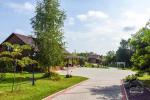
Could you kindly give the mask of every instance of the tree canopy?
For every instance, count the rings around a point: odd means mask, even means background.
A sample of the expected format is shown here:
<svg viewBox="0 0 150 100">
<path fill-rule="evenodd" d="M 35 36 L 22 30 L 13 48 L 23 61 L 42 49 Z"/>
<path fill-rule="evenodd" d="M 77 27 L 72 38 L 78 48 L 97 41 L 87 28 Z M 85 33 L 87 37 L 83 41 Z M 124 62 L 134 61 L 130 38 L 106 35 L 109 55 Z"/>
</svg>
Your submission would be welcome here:
<svg viewBox="0 0 150 100">
<path fill-rule="evenodd" d="M 133 53 L 133 51 L 132 51 L 129 43 L 130 39 L 128 40 L 126 40 L 122 39 L 120 43 L 120 46 L 116 52 L 116 61 L 119 62 L 126 62 L 126 65 L 128 66 L 132 65 L 131 64 L 130 60 Z"/>
<path fill-rule="evenodd" d="M 64 44 L 63 28 L 65 17 L 64 11 L 60 9 L 60 5 L 58 0 L 42 0 L 37 3 L 36 10 L 36 15 L 31 19 L 31 23 L 33 27 L 35 35 L 37 38 L 36 44 L 37 44 L 39 51 L 39 61 L 42 65 L 47 67 L 54 66 L 55 66 L 61 63 L 63 59 L 64 47 L 65 42 Z"/>
<path fill-rule="evenodd" d="M 0 63 L 3 65 L 5 65 L 1 67 L 5 67 L 4 66 L 6 67 L 8 63 L 9 64 L 13 65 L 14 63 L 14 62 L 21 67 L 26 67 L 28 65 L 38 63 L 34 60 L 32 60 L 27 54 L 26 56 L 24 55 L 23 54 L 24 51 L 31 51 L 31 47 L 28 45 L 26 45 L 12 44 L 8 42 L 4 42 L 2 45 L 7 49 L 3 51 L 0 53 Z"/>
<path fill-rule="evenodd" d="M 132 37 L 130 42 L 131 44 L 135 49 L 134 53 L 131 59 L 131 60 L 133 63 L 134 67 L 140 70 L 146 71 L 150 72 L 150 32 L 149 25 L 150 27 L 150 22 L 148 22 L 145 27 L 144 27 L 141 29 Z"/>
</svg>

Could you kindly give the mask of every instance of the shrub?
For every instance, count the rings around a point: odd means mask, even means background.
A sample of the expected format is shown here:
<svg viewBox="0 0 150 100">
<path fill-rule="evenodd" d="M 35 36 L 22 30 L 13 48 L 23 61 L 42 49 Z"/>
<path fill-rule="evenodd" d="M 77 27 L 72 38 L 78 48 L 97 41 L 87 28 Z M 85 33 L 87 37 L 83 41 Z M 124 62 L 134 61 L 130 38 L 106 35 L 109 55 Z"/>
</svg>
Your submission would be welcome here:
<svg viewBox="0 0 150 100">
<path fill-rule="evenodd" d="M 92 64 L 91 64 L 87 62 L 85 62 L 85 67 L 92 67 Z"/>
<path fill-rule="evenodd" d="M 92 67 L 97 67 L 99 65 L 96 64 L 92 64 Z"/>
<path fill-rule="evenodd" d="M 73 75 L 68 75 L 67 73 L 66 78 L 71 78 L 72 76 Z"/>
<path fill-rule="evenodd" d="M 61 79 L 60 75 L 58 73 L 54 72 L 49 72 L 51 73 L 45 73 L 43 76 L 43 78 L 50 78 L 50 80 L 57 81 Z"/>
<path fill-rule="evenodd" d="M 56 81 L 60 80 L 61 78 L 59 74 L 55 72 L 51 72 L 50 75 L 51 73 L 50 78 L 51 80 Z"/>
<path fill-rule="evenodd" d="M 137 80 L 137 76 L 133 75 L 128 75 L 125 79 L 126 82 Z"/>
</svg>

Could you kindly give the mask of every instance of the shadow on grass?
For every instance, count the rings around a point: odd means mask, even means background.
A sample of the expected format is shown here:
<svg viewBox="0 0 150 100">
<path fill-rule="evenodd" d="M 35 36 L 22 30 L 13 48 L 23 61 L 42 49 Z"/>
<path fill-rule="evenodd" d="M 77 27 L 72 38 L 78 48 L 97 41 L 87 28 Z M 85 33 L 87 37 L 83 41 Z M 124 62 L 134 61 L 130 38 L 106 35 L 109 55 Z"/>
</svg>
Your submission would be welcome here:
<svg viewBox="0 0 150 100">
<path fill-rule="evenodd" d="M 104 87 L 96 86 L 92 88 L 88 88 L 90 91 L 92 95 L 99 95 L 99 97 L 97 99 L 112 100 L 118 100 L 119 99 L 120 100 L 121 96 L 120 98 L 121 94 L 119 93 L 121 93 L 120 89 L 120 85 L 112 85 L 114 86 L 110 86 Z"/>
<path fill-rule="evenodd" d="M 28 77 L 24 78 L 16 77 L 15 80 L 16 83 L 27 81 L 30 81 L 32 79 Z M 7 78 L 2 80 L 1 79 L 0 84 L 6 84 L 4 83 L 8 84 L 6 83 L 12 83 L 13 82 L 13 78 Z"/>
<path fill-rule="evenodd" d="M 15 82 L 18 83 L 27 81 L 31 81 L 32 79 L 32 73 L 25 73 L 19 74 L 21 73 L 16 73 Z M 2 79 L 0 79 L 0 84 L 3 84 L 12 83 L 14 78 L 13 75 L 13 73 L 6 73 L 6 76 Z M 35 80 L 37 80 L 43 78 L 43 77 L 42 73 L 38 73 L 36 74 L 35 72 L 34 76 L 35 74 Z"/>
</svg>

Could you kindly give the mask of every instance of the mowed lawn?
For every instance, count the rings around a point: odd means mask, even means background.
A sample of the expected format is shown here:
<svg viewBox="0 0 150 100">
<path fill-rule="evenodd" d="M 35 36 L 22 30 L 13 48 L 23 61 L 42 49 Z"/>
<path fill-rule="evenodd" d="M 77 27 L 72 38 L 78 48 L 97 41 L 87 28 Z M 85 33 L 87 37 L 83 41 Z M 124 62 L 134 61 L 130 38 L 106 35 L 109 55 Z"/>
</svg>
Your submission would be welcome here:
<svg viewBox="0 0 150 100">
<path fill-rule="evenodd" d="M 5 81 L 0 81 L 0 100 L 40 100 L 54 93 L 71 86 L 76 84 L 87 79 L 87 78 L 76 76 L 71 77 L 73 78 L 65 78 L 65 76 L 61 76 L 61 80 L 57 81 L 53 81 L 47 78 L 42 78 L 41 79 L 42 75 L 41 73 L 37 73 L 39 74 L 35 74 L 36 79 L 37 77 L 36 84 L 37 85 L 33 86 L 31 84 L 31 79 L 32 74 L 26 74 L 22 75 L 18 74 L 16 76 L 17 85 L 15 85 L 15 91 L 13 92 L 11 92 L 12 78 L 12 74 L 7 74 L 6 77 L 7 77 Z M 23 77 L 22 79 L 20 78 L 21 76 Z"/>
</svg>

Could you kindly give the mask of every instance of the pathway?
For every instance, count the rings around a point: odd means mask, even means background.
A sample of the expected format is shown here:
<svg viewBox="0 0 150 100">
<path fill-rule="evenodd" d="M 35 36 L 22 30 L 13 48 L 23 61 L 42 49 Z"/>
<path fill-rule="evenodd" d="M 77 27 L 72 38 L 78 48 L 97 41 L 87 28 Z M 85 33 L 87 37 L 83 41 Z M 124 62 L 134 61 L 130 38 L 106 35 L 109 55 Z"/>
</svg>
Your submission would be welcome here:
<svg viewBox="0 0 150 100">
<path fill-rule="evenodd" d="M 52 100 L 120 100 L 122 99 L 121 86 L 120 88 L 121 82 L 121 78 L 122 80 L 125 76 L 134 73 L 128 70 L 122 70 L 114 68 L 105 69 L 95 68 L 75 68 L 77 69 L 72 69 L 72 75 L 88 77 L 90 79 L 86 81 L 75 87 L 60 94 L 52 98 Z M 58 72 L 65 75 L 66 73 L 66 71 L 60 71 Z"/>
</svg>

